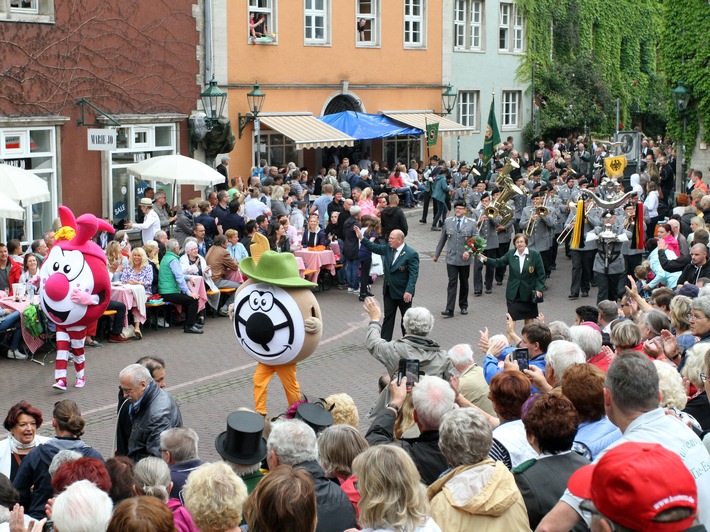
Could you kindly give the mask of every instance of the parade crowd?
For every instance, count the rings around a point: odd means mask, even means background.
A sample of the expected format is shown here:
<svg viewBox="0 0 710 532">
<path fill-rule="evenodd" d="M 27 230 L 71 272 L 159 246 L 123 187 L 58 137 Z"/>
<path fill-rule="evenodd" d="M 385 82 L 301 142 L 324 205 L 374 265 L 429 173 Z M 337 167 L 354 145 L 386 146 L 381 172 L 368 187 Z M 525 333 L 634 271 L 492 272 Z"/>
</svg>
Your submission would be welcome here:
<svg viewBox="0 0 710 532">
<path fill-rule="evenodd" d="M 52 439 L 36 434 L 47 418 L 25 398 L 10 407 L 4 422 L 9 438 L 0 441 L 0 530 L 37 531 L 48 518 L 56 531 L 352 531 L 433 532 L 437 531 L 706 530 L 710 525 L 710 405 L 705 387 L 710 367 L 710 271 L 706 222 L 710 199 L 700 171 L 690 169 L 687 193 L 674 196 L 673 151 L 661 142 L 643 140 L 644 165 L 626 187 L 602 171 L 610 148 L 580 139 L 557 139 L 521 156 L 508 139 L 494 157 L 490 173 L 479 156 L 470 166 L 456 161 L 399 162 L 392 171 L 366 157 L 354 164 L 340 159 L 313 178 L 301 168 L 254 167 L 247 183 L 227 177 L 228 157 L 222 161 L 226 185 L 202 200 L 190 200 L 172 213 L 163 192 L 148 190 L 133 228 L 141 229 L 142 246 L 131 247 L 124 231 L 95 237 L 106 251 L 109 273 L 117 283 L 142 284 L 147 298 L 155 294 L 183 308 L 175 318 L 189 334 L 204 334 L 206 310 L 188 276 L 198 276 L 215 289 L 239 287 L 239 262 L 249 256 L 251 241 L 259 231 L 276 253 L 337 245 L 342 266 L 329 282 L 359 297 L 370 320 L 362 344 L 383 367 L 376 401 L 368 412 L 359 412 L 347 389 L 314 403 L 300 400 L 275 419 L 244 407 L 230 414 L 214 446 L 223 461 L 205 464 L 197 454 L 199 434 L 184 425 L 179 405 L 165 389 L 170 364 L 158 356 L 144 357 L 119 373 L 114 456 L 103 457 L 82 439 L 85 423 L 78 403 L 60 399 L 51 412 Z M 473 309 L 506 281 L 507 318 L 472 323 L 479 334 L 467 344 L 441 346 L 432 339 L 436 314 L 416 301 L 419 253 L 406 242 L 408 228 L 403 208 L 422 205 L 422 224 L 433 206 L 432 231 L 438 233 L 434 260 L 446 260 L 448 281 L 444 320 L 468 314 L 470 271 L 473 265 Z M 565 256 L 572 262 L 569 299 L 597 297 L 576 308 L 574 320 L 548 322 L 540 311 L 546 284 Z M 17 275 L 35 272 L 51 245 L 51 236 L 20 259 L 14 243 L 0 246 L 0 289 Z M 109 342 L 142 338 L 141 319 L 125 324 L 126 308 L 114 318 Z M 225 316 L 233 296 L 228 291 L 206 303 Z M 383 278 L 382 306 L 370 291 L 373 271 Z M 9 358 L 24 358 L 14 335 Z M 85 345 L 99 347 L 90 328 Z M 55 380 L 55 387 L 66 389 L 66 377 Z"/>
</svg>

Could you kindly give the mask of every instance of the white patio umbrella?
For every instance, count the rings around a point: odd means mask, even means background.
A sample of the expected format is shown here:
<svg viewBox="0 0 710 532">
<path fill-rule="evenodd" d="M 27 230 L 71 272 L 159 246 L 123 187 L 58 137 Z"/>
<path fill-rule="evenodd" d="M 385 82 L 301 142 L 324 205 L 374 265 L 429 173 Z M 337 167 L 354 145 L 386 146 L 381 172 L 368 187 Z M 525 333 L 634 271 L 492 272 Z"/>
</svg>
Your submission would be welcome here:
<svg viewBox="0 0 710 532">
<path fill-rule="evenodd" d="M 149 158 L 126 168 L 128 173 L 144 180 L 153 180 L 168 184 L 177 184 L 207 186 L 213 186 L 224 182 L 224 176 L 204 163 L 191 158 L 176 154 Z"/>
<path fill-rule="evenodd" d="M 13 200 L 4 194 L 0 192 L 0 218 L 4 218 L 20 220 L 24 219 L 25 214 L 25 210 Z"/>
<path fill-rule="evenodd" d="M 23 206 L 49 201 L 51 197 L 47 183 L 43 179 L 32 172 L 16 167 L 5 164 L 0 164 L 0 191 L 7 197 Z"/>
</svg>

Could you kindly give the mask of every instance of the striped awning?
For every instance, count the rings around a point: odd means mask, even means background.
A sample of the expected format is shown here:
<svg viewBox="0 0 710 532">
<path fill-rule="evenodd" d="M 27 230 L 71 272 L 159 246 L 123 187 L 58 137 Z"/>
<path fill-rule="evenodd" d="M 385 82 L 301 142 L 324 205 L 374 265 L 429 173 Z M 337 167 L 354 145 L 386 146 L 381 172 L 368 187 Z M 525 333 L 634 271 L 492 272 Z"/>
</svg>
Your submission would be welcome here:
<svg viewBox="0 0 710 532">
<path fill-rule="evenodd" d="M 474 134 L 474 128 L 460 124 L 448 118 L 431 113 L 422 113 L 402 111 L 402 112 L 386 111 L 382 113 L 392 119 L 416 128 L 426 131 L 426 124 L 439 123 L 438 133 L 443 136 L 460 135 L 462 136 Z"/>
<path fill-rule="evenodd" d="M 298 149 L 321 148 L 343 146 L 353 146 L 355 139 L 310 115 L 273 115 L 271 116 L 260 116 L 261 123 L 281 133 L 293 141 Z"/>
</svg>

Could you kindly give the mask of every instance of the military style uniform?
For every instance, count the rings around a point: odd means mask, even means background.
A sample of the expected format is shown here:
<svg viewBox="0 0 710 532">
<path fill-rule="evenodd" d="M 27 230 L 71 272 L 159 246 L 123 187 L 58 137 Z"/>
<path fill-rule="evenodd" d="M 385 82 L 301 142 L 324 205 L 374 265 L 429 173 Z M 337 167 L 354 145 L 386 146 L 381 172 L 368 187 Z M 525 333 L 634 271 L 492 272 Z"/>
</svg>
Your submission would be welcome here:
<svg viewBox="0 0 710 532">
<path fill-rule="evenodd" d="M 541 253 L 546 274 L 549 278 L 550 272 L 550 251 L 554 237 L 553 233 L 557 222 L 557 217 L 554 211 L 548 208 L 549 214 L 543 217 L 539 217 L 529 238 L 527 246 Z M 520 222 L 521 230 L 525 230 L 536 208 L 532 205 L 524 208 Z"/>
<path fill-rule="evenodd" d="M 447 248 L 446 261 L 448 279 L 447 292 L 447 301 L 445 311 L 453 315 L 456 297 L 457 285 L 459 283 L 459 308 L 465 313 L 468 307 L 468 296 L 469 290 L 470 268 L 473 257 L 472 255 L 466 261 L 463 256 L 469 238 L 477 236 L 476 225 L 473 219 L 464 216 L 460 218 L 450 217 L 445 220 L 441 235 L 435 253 L 435 257 L 439 258 L 445 244 Z"/>
<path fill-rule="evenodd" d="M 497 258 L 499 243 L 496 227 L 501 224 L 501 216 L 493 218 L 488 217 L 483 223 L 479 231 L 479 235 L 486 240 L 485 254 L 490 258 Z M 480 295 L 483 290 L 483 274 L 482 276 L 483 264 L 479 261 L 475 261 L 474 266 L 474 291 L 475 295 Z M 486 294 L 491 292 L 495 270 L 494 266 L 486 264 L 485 283 Z M 479 219 L 486 213 L 480 208 L 473 212 L 472 217 L 477 227 Z"/>
<path fill-rule="evenodd" d="M 579 297 L 581 289 L 582 298 L 588 295 L 593 278 L 593 266 L 597 248 L 593 243 L 586 243 L 586 238 L 589 232 L 594 230 L 595 226 L 602 225 L 601 216 L 602 212 L 599 207 L 593 207 L 585 218 L 581 240 L 580 247 L 571 247 L 572 275 L 570 293 L 569 297 L 573 299 Z M 571 210 L 566 223 L 572 223 L 576 218 L 576 210 Z M 569 238 L 571 243 L 572 238 L 572 234 Z"/>
</svg>

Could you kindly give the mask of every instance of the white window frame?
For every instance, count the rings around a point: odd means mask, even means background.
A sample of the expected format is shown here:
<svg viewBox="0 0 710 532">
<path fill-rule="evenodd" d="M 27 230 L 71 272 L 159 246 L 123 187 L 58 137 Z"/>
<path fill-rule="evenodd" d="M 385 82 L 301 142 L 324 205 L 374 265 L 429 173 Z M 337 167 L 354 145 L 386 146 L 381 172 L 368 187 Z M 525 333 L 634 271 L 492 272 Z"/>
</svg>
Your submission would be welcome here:
<svg viewBox="0 0 710 532">
<path fill-rule="evenodd" d="M 422 49 L 426 48 L 426 29 L 427 9 L 426 0 L 404 0 L 404 14 L 403 35 L 404 47 L 408 49 Z M 419 40 L 414 39 L 417 32 L 419 36 Z M 419 27 L 418 32 L 414 28 L 415 24 Z M 418 14 L 415 13 L 418 7 Z"/>
<path fill-rule="evenodd" d="M 499 52 L 515 53 L 523 53 L 525 49 L 525 26 L 523 17 L 517 5 L 512 2 L 502 2 L 499 4 L 498 37 L 498 48 Z"/>
<path fill-rule="evenodd" d="M 481 0 L 455 0 L 454 11 L 454 51 L 481 51 L 483 48 L 483 24 L 485 8 L 485 3 Z"/>
<path fill-rule="evenodd" d="M 39 14 L 39 0 L 31 0 L 27 1 L 21 0 L 11 0 L 10 5 L 11 11 L 19 13 L 32 14 Z M 25 6 L 22 4 L 29 4 L 29 6 Z"/>
<path fill-rule="evenodd" d="M 502 90 L 501 122 L 501 130 L 516 130 L 521 129 L 522 105 L 522 91 L 518 90 Z"/>
<path fill-rule="evenodd" d="M 54 0 L 29 0 L 30 7 L 22 7 L 22 0 L 12 0 L 10 1 L 4 0 L 0 2 L 0 20 L 28 22 L 29 23 L 55 23 L 55 17 Z M 17 2 L 17 8 L 11 4 Z"/>
<path fill-rule="evenodd" d="M 478 132 L 480 123 L 479 114 L 480 91 L 476 90 L 459 90 L 458 93 L 457 103 L 458 109 L 458 121 L 463 125 L 472 128 Z"/>
<path fill-rule="evenodd" d="M 258 16 L 264 15 L 265 17 L 266 33 L 276 35 L 278 34 L 277 27 L 277 6 L 278 0 L 248 0 L 247 5 L 247 39 L 251 39 L 249 23 L 251 13 L 255 13 L 255 20 L 258 20 Z M 277 44 L 277 40 L 274 38 L 274 42 L 268 44 Z"/>
<path fill-rule="evenodd" d="M 324 8 L 320 9 L 313 7 L 318 0 L 304 0 L 304 44 L 308 46 L 326 46 L 331 44 L 331 15 L 330 0 L 322 0 Z M 318 27 L 316 26 L 314 21 L 321 17 L 323 21 L 323 33 L 322 37 L 315 37 L 315 33 Z M 308 37 L 309 27 L 313 36 Z"/>
<path fill-rule="evenodd" d="M 356 47 L 380 47 L 381 45 L 380 37 L 381 33 L 381 26 L 380 22 L 381 18 L 380 3 L 381 0 L 364 0 L 370 2 L 371 12 L 369 13 L 362 13 L 360 10 L 360 0 L 356 0 L 356 36 L 355 37 Z M 360 41 L 359 31 L 357 29 L 358 24 L 360 19 L 365 19 L 369 26 L 371 39 L 368 41 Z"/>
</svg>

